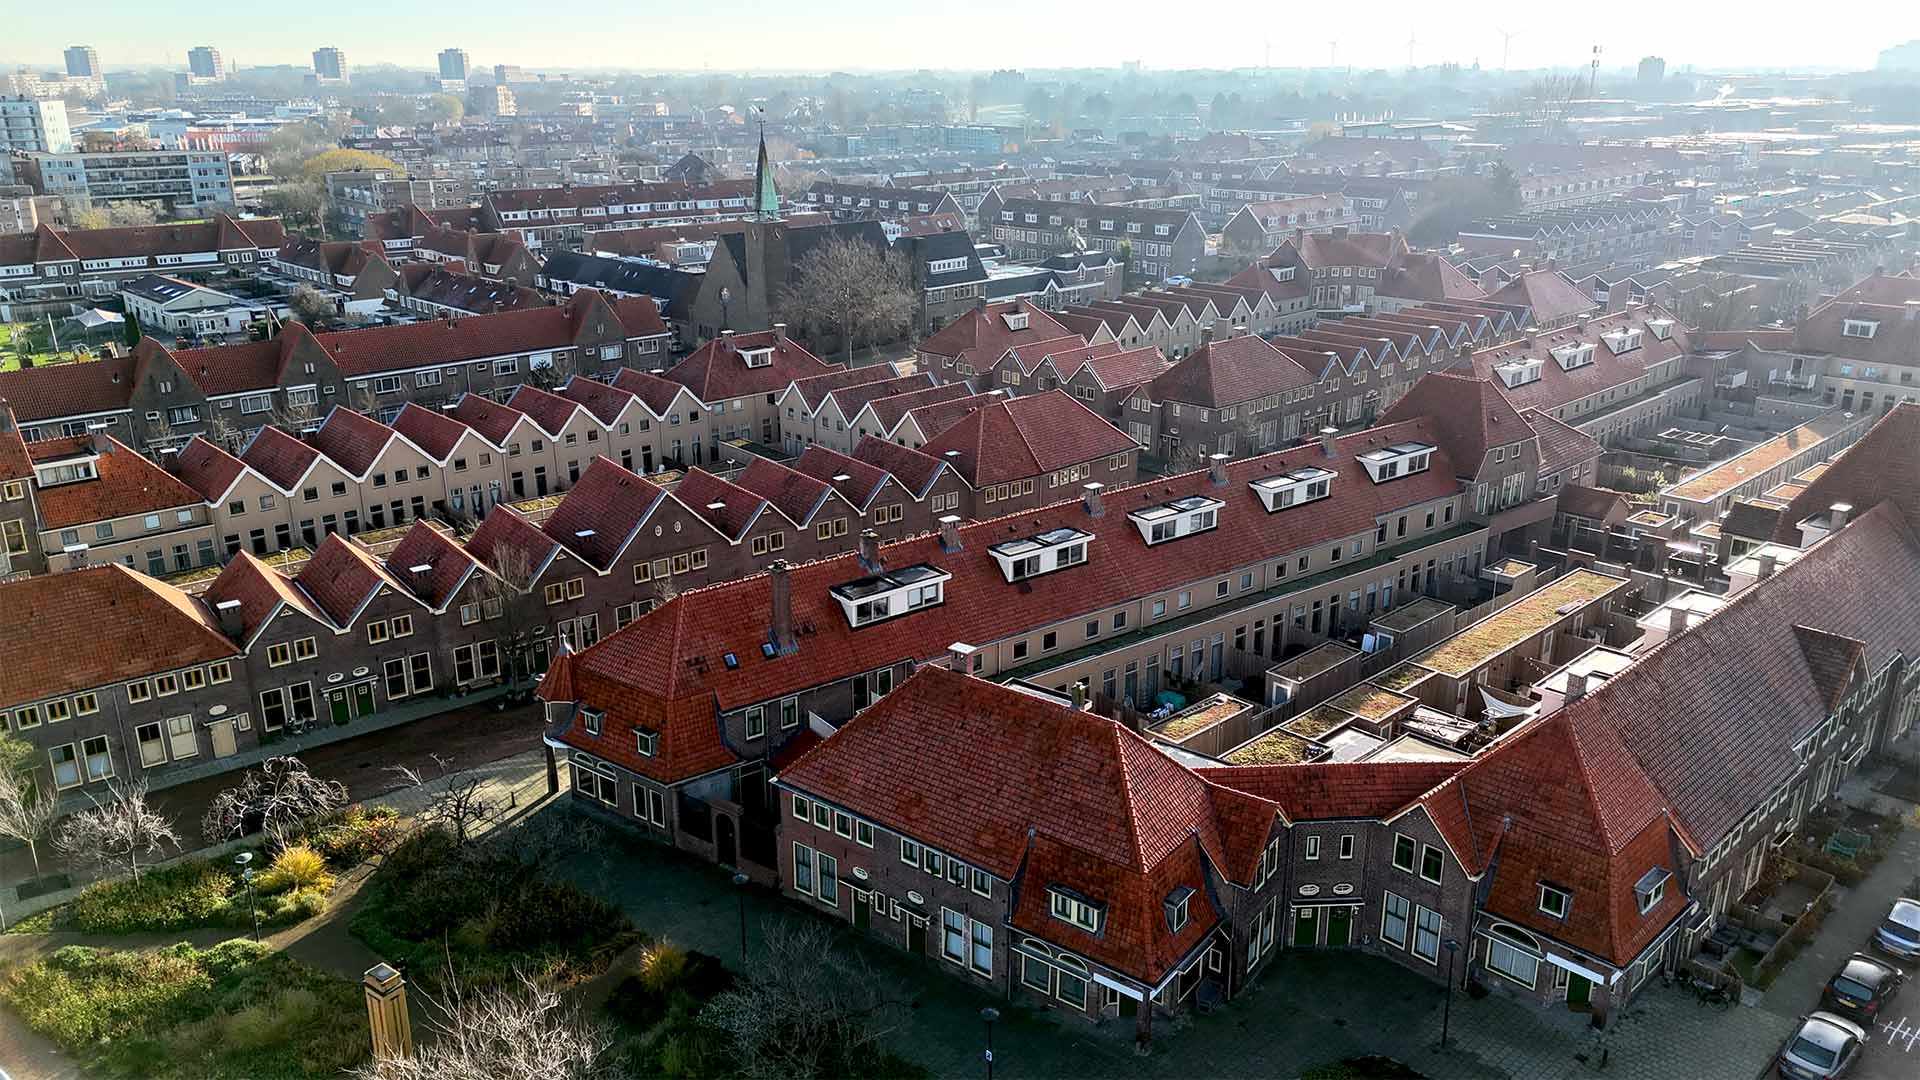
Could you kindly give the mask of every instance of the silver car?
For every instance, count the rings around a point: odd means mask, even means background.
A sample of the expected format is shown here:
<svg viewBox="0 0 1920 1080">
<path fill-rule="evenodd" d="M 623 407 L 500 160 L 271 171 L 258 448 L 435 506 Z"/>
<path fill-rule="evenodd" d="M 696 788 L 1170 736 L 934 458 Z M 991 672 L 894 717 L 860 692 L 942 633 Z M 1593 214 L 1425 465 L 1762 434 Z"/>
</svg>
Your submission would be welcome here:
<svg viewBox="0 0 1920 1080">
<path fill-rule="evenodd" d="M 1873 940 L 1874 947 L 1901 960 L 1920 960 L 1920 900 L 1901 898 L 1895 901 L 1887 917 L 1876 931 Z"/>
<path fill-rule="evenodd" d="M 1790 1080 L 1829 1080 L 1845 1075 L 1857 1059 L 1867 1034 L 1862 1027 L 1833 1013 L 1821 1011 L 1809 1014 L 1781 1051 L 1777 1064 L 1779 1075 Z"/>
</svg>

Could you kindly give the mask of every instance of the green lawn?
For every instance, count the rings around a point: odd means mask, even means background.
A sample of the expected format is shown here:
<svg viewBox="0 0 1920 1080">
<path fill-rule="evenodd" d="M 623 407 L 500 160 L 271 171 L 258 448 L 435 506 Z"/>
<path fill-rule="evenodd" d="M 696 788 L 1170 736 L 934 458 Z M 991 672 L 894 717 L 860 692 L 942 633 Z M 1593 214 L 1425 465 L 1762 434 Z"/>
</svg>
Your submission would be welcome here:
<svg viewBox="0 0 1920 1080">
<path fill-rule="evenodd" d="M 37 365 L 69 362 L 82 358 L 71 350 L 54 351 L 51 347 L 51 338 L 45 322 L 35 323 L 0 323 L 0 371 L 17 370 L 21 365 L 21 342 L 25 343 L 26 351 Z"/>
</svg>

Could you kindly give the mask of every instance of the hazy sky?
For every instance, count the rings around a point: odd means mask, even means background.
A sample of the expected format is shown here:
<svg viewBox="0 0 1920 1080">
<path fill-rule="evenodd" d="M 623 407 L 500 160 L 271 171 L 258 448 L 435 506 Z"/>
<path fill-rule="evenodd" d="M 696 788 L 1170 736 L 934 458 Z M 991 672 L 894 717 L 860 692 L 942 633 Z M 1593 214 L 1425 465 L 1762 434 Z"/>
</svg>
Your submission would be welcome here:
<svg viewBox="0 0 1920 1080">
<path fill-rule="evenodd" d="M 1395 0 L 1306 6 L 1265 0 L 1051 2 L 1047 0 L 963 0 L 957 3 L 862 0 L 539 0 L 323 0 L 298 4 L 277 0 L 85 0 L 0 0 L 0 60 L 53 69 L 67 44 L 93 44 L 107 67 L 183 63 L 187 47 L 211 43 L 238 64 L 309 63 L 312 48 L 337 44 L 353 63 L 393 63 L 425 70 L 443 46 L 464 46 L 478 66 L 504 62 L 530 67 L 617 67 L 644 70 L 1109 67 L 1134 59 L 1151 69 L 1218 67 L 1323 65 L 1336 38 L 1339 64 L 1372 67 L 1405 66 L 1412 36 L 1415 62 L 1501 65 L 1501 30 L 1513 32 L 1510 66 L 1584 65 L 1598 43 L 1604 67 L 1628 66 L 1650 52 L 1677 66 L 1872 68 L 1879 50 L 1920 34 L 1912 0 L 1829 0 L 1788 10 L 1778 0 L 1753 6 L 1686 0 L 1547 3 L 1498 0 L 1463 5 Z"/>
</svg>

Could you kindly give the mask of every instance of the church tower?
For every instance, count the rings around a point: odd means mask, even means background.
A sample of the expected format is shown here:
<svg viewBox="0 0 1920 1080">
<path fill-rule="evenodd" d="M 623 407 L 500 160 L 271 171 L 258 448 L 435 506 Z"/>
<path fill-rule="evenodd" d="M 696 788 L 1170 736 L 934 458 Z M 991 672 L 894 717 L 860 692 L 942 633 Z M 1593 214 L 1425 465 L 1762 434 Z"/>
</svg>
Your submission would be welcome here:
<svg viewBox="0 0 1920 1080">
<path fill-rule="evenodd" d="M 764 111 L 760 118 L 760 130 L 754 198 L 755 220 L 766 221 L 779 221 L 778 198 L 774 180 L 774 171 L 770 164 L 765 138 Z"/>
</svg>

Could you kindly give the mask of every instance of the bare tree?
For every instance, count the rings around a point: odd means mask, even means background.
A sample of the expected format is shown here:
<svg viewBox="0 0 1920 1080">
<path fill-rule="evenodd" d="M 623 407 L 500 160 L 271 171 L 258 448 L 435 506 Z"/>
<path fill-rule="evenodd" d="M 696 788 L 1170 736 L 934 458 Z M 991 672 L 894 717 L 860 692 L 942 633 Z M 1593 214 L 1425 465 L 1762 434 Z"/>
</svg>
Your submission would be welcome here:
<svg viewBox="0 0 1920 1080">
<path fill-rule="evenodd" d="M 309 284 L 301 284 L 294 289 L 288 301 L 292 314 L 301 321 L 310 324 L 337 315 L 336 303 L 327 293 Z"/>
<path fill-rule="evenodd" d="M 767 927 L 764 962 L 757 964 L 752 976 L 714 998 L 702 1012 L 699 1019 L 728 1036 L 738 1074 L 749 1077 L 794 1078 L 871 1074 L 867 1066 L 887 1035 L 903 1021 L 907 993 L 860 957 L 840 947 L 825 924 L 784 922 Z"/>
<path fill-rule="evenodd" d="M 519 987 L 505 986 L 471 993 L 463 992 L 450 969 L 445 1000 L 424 991 L 420 992 L 430 1006 L 425 1024 L 436 1036 L 422 1044 L 412 1056 L 377 1058 L 355 1069 L 357 1080 L 614 1080 L 623 1073 L 616 1066 L 611 1030 L 587 1018 L 557 993 L 522 974 Z"/>
<path fill-rule="evenodd" d="M 463 847 L 474 837 L 477 828 L 496 816 L 501 808 L 499 802 L 483 793 L 485 778 L 475 774 L 453 772 L 449 759 L 436 754 L 431 757 L 435 770 L 431 773 L 409 766 L 391 766 L 390 770 L 403 779 L 407 785 L 419 789 L 426 795 L 427 802 L 415 817 L 426 826 L 446 826 L 453 836 L 456 847 Z"/>
<path fill-rule="evenodd" d="M 348 794 L 343 783 L 315 778 L 297 757 L 283 756 L 266 759 L 257 769 L 247 771 L 238 785 L 220 792 L 211 802 L 202 819 L 202 832 L 207 841 L 219 842 L 237 838 L 257 827 L 267 835 L 276 849 L 284 848 L 295 833 L 346 804 Z"/>
<path fill-rule="evenodd" d="M 557 355 L 549 354 L 545 362 L 529 362 L 529 383 L 540 389 L 556 391 L 567 384 L 580 370 L 580 363 L 575 357 L 579 350 L 575 349 Z"/>
<path fill-rule="evenodd" d="M 67 817 L 55 834 L 54 847 L 70 859 L 117 869 L 124 865 L 137 882 L 142 856 L 154 857 L 168 845 L 178 848 L 180 840 L 169 819 L 146 805 L 148 789 L 145 779 L 129 783 L 116 780 L 109 783 L 109 799 L 104 803 L 90 794 L 93 807 Z"/>
<path fill-rule="evenodd" d="M 37 846 L 49 833 L 58 814 L 56 795 L 41 786 L 31 763 L 35 756 L 34 748 L 24 741 L 11 737 L 0 737 L 0 835 L 20 841 L 28 846 L 36 878 L 42 874 Z"/>
<path fill-rule="evenodd" d="M 870 244 L 848 237 L 835 235 L 806 253 L 797 263 L 780 300 L 785 319 L 812 334 L 829 334 L 842 340 L 849 363 L 857 342 L 869 344 L 894 340 L 909 330 L 917 304 L 906 262 L 899 253 L 879 250 Z"/>
<path fill-rule="evenodd" d="M 501 547 L 488 567 L 491 573 L 481 577 L 478 589 L 483 611 L 492 622 L 495 641 L 506 665 L 509 692 L 517 691 L 531 674 L 531 656 L 535 627 L 543 624 L 532 590 L 536 573 L 530 555 L 518 547 Z"/>
</svg>

